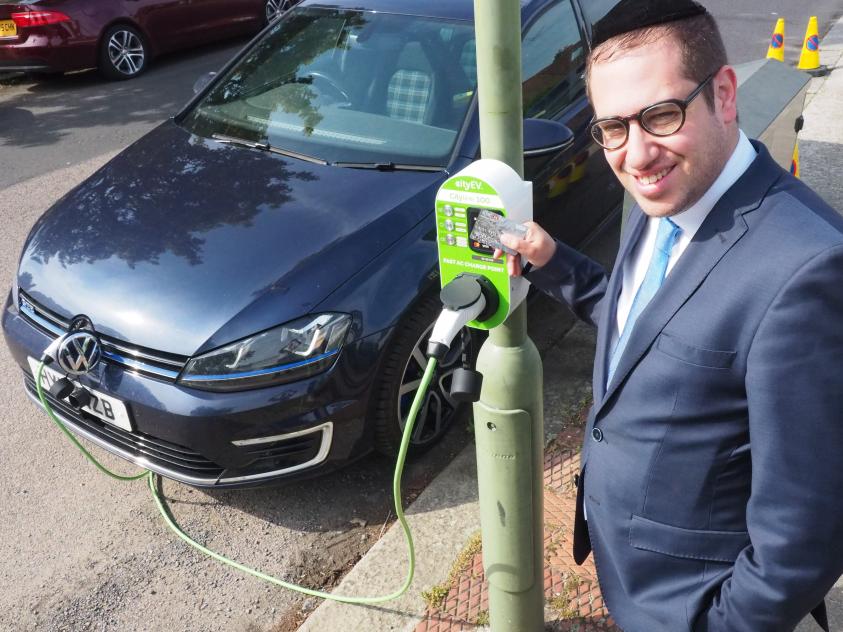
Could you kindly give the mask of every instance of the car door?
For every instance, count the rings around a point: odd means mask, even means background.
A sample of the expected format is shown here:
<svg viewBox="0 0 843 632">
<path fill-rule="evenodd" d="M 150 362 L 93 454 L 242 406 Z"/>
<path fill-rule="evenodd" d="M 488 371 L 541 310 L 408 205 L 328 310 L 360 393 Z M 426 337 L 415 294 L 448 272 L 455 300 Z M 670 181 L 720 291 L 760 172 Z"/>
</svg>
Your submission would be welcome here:
<svg viewBox="0 0 843 632">
<path fill-rule="evenodd" d="M 525 178 L 534 182 L 534 218 L 552 234 L 572 244 L 578 244 L 596 229 L 605 218 L 622 203 L 622 189 L 608 166 L 601 149 L 591 141 L 588 128 L 593 113 L 586 95 L 584 72 L 587 50 L 582 28 L 571 0 L 556 0 L 551 2 L 533 19 L 525 25 L 522 47 L 522 82 L 524 118 L 552 119 L 567 125 L 575 134 L 574 145 L 550 157 L 530 158 L 525 159 Z"/>
<path fill-rule="evenodd" d="M 151 38 L 154 49 L 158 52 L 174 50 L 193 44 L 192 36 L 193 22 L 189 4 L 190 0 L 124 0 L 124 6 L 129 16 L 135 19 L 147 35 Z"/>
<path fill-rule="evenodd" d="M 245 33 L 257 31 L 264 22 L 264 7 L 265 3 L 260 0 L 189 0 L 192 15 L 195 21 L 195 38 L 200 41 L 210 41 L 238 35 Z"/>
</svg>

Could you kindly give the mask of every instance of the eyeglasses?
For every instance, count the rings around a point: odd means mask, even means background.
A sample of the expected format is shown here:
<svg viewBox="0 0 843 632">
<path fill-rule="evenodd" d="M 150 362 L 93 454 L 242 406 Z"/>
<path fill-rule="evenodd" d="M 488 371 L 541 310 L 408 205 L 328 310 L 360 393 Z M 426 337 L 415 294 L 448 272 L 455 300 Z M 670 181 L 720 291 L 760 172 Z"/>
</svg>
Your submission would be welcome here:
<svg viewBox="0 0 843 632">
<path fill-rule="evenodd" d="M 591 134 L 596 143 L 608 150 L 615 150 L 625 146 L 629 136 L 630 121 L 634 120 L 649 134 L 660 137 L 669 136 L 678 132 L 684 124 L 686 116 L 686 110 L 692 101 L 698 96 L 713 77 L 713 72 L 701 82 L 685 100 L 673 99 L 662 101 L 645 107 L 636 114 L 624 117 L 618 116 L 601 118 L 593 121 L 590 128 Z"/>
</svg>

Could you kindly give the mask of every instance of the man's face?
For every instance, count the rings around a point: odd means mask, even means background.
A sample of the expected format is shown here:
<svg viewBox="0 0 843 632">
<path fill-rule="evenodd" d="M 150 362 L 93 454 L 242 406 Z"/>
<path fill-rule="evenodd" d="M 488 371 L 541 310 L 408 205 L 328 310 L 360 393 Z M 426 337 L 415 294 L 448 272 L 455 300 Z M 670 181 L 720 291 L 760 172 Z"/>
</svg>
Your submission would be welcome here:
<svg viewBox="0 0 843 632">
<path fill-rule="evenodd" d="M 666 137 L 654 136 L 643 130 L 636 121 L 630 121 L 629 138 L 624 146 L 615 150 L 603 150 L 608 162 L 621 183 L 649 216 L 664 217 L 685 210 L 701 197 L 721 172 L 737 141 L 734 100 L 734 73 L 725 66 L 712 80 L 715 92 L 715 107 L 713 112 L 702 94 L 688 105 L 684 126 L 676 133 Z M 590 76 L 590 91 L 596 118 L 631 115 L 654 103 L 670 99 L 685 99 L 696 88 L 696 84 L 681 74 L 681 51 L 671 38 L 663 38 L 657 42 L 619 53 L 614 58 L 592 65 Z"/>
</svg>

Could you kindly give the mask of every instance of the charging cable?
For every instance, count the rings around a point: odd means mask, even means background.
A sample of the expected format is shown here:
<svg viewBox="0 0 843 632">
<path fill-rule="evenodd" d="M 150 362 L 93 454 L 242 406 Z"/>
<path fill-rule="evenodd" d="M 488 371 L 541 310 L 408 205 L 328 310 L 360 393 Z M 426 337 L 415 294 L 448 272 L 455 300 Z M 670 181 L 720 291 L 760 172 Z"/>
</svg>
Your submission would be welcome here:
<svg viewBox="0 0 843 632">
<path fill-rule="evenodd" d="M 407 545 L 409 565 L 405 581 L 399 589 L 387 595 L 372 597 L 343 596 L 311 589 L 284 581 L 241 564 L 209 549 L 194 540 L 181 529 L 172 517 L 157 489 L 162 478 L 148 469 L 139 474 L 127 476 L 116 474 L 100 463 L 78 440 L 53 411 L 44 393 L 42 382 L 44 368 L 55 360 L 58 351 L 67 334 L 58 338 L 49 345 L 43 354 L 36 373 L 36 389 L 39 400 L 50 418 L 71 441 L 100 471 L 117 480 L 130 481 L 146 477 L 151 494 L 158 509 L 168 526 L 186 543 L 210 557 L 250 575 L 284 588 L 315 597 L 351 604 L 377 604 L 393 600 L 404 594 L 412 582 L 415 569 L 415 553 L 412 536 L 403 509 L 401 495 L 401 483 L 410 441 L 416 420 L 440 359 L 444 357 L 457 333 L 471 320 L 483 320 L 494 314 L 498 307 L 497 294 L 490 282 L 478 275 L 461 275 L 444 287 L 441 294 L 444 308 L 434 327 L 428 346 L 428 362 L 408 415 L 402 436 L 393 477 L 392 489 L 395 512 L 404 534 Z"/>
</svg>

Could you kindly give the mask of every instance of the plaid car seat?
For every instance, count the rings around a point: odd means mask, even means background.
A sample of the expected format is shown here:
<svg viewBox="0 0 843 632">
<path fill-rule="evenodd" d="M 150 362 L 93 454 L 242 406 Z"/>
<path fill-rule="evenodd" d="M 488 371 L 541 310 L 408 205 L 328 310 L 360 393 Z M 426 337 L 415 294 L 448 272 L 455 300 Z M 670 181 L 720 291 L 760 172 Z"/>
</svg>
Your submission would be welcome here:
<svg viewBox="0 0 843 632">
<path fill-rule="evenodd" d="M 431 67 L 419 43 L 413 41 L 403 49 L 396 65 L 396 70 L 391 77 L 388 84 L 386 110 L 389 117 L 416 123 L 428 123 L 431 117 L 434 92 L 433 75 Z"/>
</svg>

